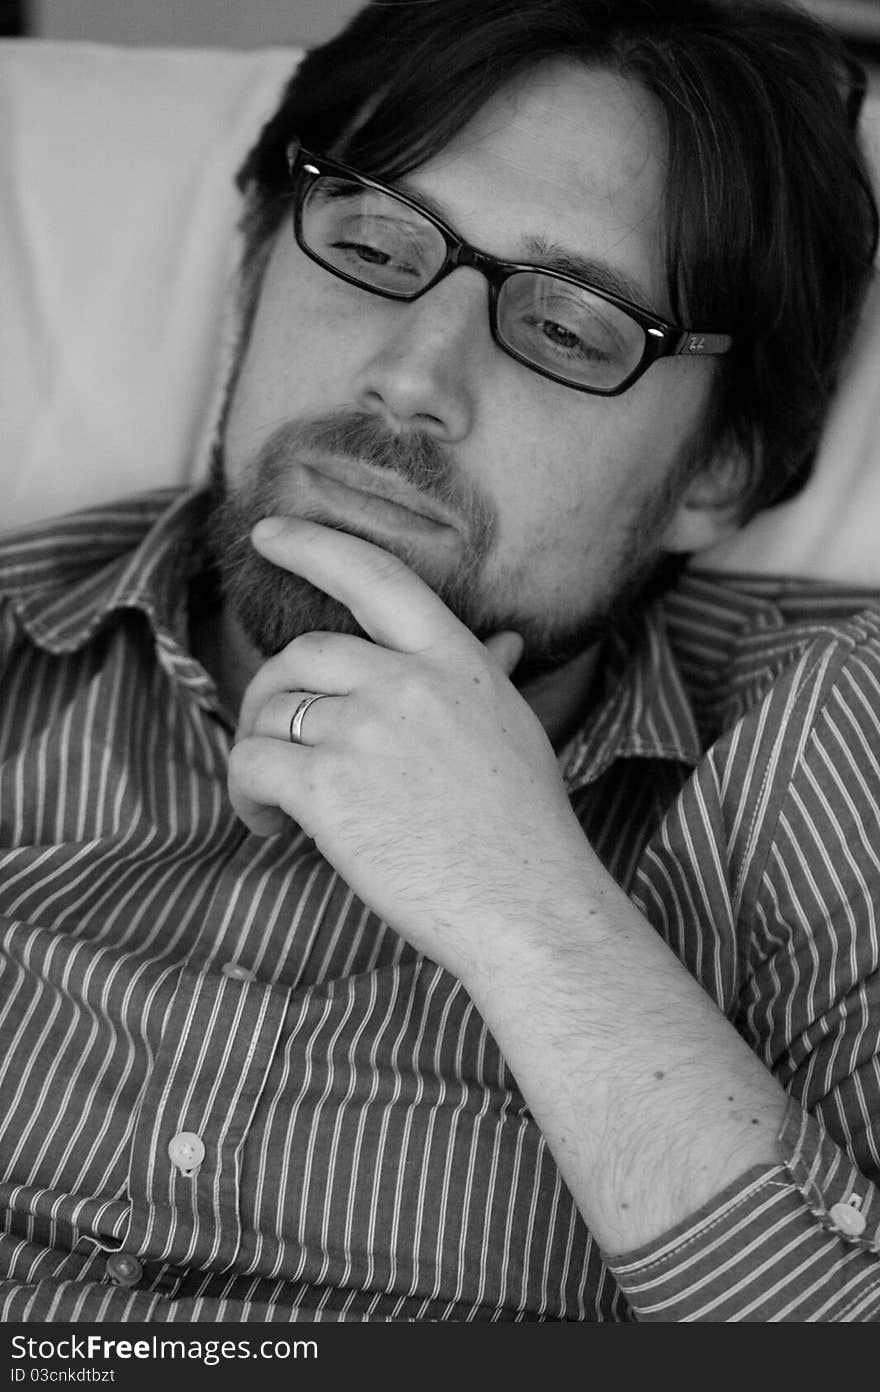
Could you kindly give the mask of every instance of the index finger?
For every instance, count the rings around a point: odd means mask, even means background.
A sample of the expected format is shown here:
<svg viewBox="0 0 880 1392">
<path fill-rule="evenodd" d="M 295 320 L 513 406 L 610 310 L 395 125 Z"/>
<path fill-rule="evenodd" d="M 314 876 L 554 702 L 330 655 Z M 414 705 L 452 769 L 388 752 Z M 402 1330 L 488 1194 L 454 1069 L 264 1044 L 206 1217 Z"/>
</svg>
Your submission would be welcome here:
<svg viewBox="0 0 880 1392">
<path fill-rule="evenodd" d="M 417 652 L 454 637 L 473 636 L 426 583 L 400 559 L 382 547 L 345 532 L 299 518 L 270 517 L 258 522 L 251 533 L 254 545 L 271 562 L 306 579 L 347 607 L 365 632 L 377 643 L 398 651 Z"/>
</svg>

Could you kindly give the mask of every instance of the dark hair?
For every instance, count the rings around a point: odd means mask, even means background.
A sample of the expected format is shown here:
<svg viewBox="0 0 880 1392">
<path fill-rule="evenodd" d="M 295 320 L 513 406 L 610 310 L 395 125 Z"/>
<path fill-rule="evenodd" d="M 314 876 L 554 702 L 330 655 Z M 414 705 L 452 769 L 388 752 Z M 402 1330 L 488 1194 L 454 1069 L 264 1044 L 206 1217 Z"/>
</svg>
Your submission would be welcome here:
<svg viewBox="0 0 880 1392">
<path fill-rule="evenodd" d="M 852 126 L 851 65 L 837 36 L 785 0 L 396 0 L 377 0 L 364 8 L 337 37 L 307 53 L 239 174 L 239 185 L 250 197 L 246 233 L 257 241 L 273 233 L 285 212 L 288 187 L 286 147 L 294 135 L 315 152 L 335 152 L 361 170 L 393 181 L 439 151 L 501 86 L 545 59 L 566 58 L 640 80 L 666 114 L 669 168 L 666 194 L 667 276 L 673 313 L 681 322 L 735 335 L 735 350 L 720 362 L 701 438 L 703 461 L 710 447 L 731 446 L 748 464 L 739 495 L 744 516 L 795 493 L 807 478 L 837 375 L 871 275 L 878 225 L 870 178 Z"/>
</svg>

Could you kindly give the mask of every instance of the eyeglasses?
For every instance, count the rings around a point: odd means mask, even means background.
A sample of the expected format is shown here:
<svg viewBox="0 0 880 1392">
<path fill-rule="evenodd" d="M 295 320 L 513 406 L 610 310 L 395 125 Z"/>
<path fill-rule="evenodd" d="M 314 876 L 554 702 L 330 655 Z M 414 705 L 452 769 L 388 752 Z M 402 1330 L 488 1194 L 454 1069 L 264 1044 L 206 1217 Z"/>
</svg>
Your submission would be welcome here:
<svg viewBox="0 0 880 1392">
<path fill-rule="evenodd" d="M 293 188 L 295 238 L 300 248 L 309 258 L 343 280 L 387 299 L 409 302 L 420 297 L 458 267 L 474 267 L 488 280 L 490 330 L 497 345 L 514 359 L 547 378 L 582 392 L 610 396 L 624 392 L 658 359 L 669 356 L 711 356 L 725 354 L 733 344 L 730 335 L 684 329 L 619 296 L 579 278 L 531 264 L 500 260 L 464 242 L 449 226 L 413 198 L 333 160 L 311 153 L 295 142 L 286 150 Z"/>
</svg>

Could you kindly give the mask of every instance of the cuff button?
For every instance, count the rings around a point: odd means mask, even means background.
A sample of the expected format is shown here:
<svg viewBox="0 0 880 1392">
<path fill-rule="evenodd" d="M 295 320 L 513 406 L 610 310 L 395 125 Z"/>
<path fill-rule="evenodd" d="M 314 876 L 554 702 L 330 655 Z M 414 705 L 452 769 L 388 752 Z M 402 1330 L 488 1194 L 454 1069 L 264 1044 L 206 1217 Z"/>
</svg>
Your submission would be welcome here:
<svg viewBox="0 0 880 1392">
<path fill-rule="evenodd" d="M 138 1259 L 127 1253 L 113 1253 L 106 1261 L 106 1274 L 113 1283 L 121 1286 L 130 1288 L 138 1284 L 143 1274 L 143 1268 Z"/>
<path fill-rule="evenodd" d="M 864 1216 L 854 1204 L 850 1203 L 839 1202 L 834 1204 L 830 1210 L 830 1217 L 835 1227 L 845 1236 L 855 1238 L 862 1236 L 866 1227 L 866 1220 Z"/>
</svg>

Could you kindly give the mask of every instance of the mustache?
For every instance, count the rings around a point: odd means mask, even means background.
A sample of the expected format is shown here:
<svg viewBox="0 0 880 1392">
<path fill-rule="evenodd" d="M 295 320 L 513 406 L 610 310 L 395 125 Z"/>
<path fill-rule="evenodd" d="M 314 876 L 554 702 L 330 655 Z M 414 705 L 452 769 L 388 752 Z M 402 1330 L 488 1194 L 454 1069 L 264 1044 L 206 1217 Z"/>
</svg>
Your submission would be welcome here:
<svg viewBox="0 0 880 1392">
<path fill-rule="evenodd" d="M 460 469 L 451 451 L 429 435 L 417 432 L 394 433 L 369 413 L 352 412 L 285 423 L 273 432 L 260 448 L 255 461 L 257 476 L 266 479 L 276 477 L 293 458 L 310 453 L 353 458 L 374 468 L 392 473 L 415 488 L 447 503 L 463 502 L 469 491 L 464 486 Z"/>
</svg>

